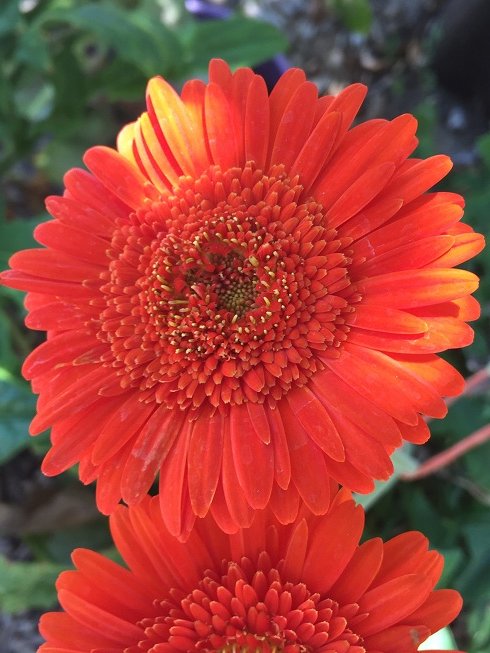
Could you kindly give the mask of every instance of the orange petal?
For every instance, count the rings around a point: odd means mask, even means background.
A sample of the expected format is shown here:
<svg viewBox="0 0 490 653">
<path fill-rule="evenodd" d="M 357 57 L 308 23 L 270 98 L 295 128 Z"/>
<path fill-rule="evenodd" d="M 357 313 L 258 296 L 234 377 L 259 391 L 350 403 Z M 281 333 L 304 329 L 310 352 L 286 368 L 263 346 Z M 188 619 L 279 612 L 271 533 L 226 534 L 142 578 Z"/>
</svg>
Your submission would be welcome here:
<svg viewBox="0 0 490 653">
<path fill-rule="evenodd" d="M 84 162 L 89 169 L 103 184 L 109 190 L 129 206 L 134 209 L 141 208 L 147 196 L 148 188 L 145 179 L 139 170 L 115 150 L 102 146 L 98 146 L 88 149 L 83 158 Z"/>
<path fill-rule="evenodd" d="M 286 490 L 290 484 L 291 474 L 291 467 L 289 451 L 284 426 L 280 412 L 277 408 L 270 408 L 267 412 L 267 416 L 271 432 L 271 438 L 274 449 L 274 470 L 276 482 L 282 490 Z"/>
<path fill-rule="evenodd" d="M 269 101 L 270 111 L 270 145 L 274 143 L 279 123 L 284 113 L 285 109 L 296 89 L 305 82 L 306 78 L 305 74 L 301 69 L 295 68 L 290 68 L 283 74 L 275 85 L 270 95 Z"/>
<path fill-rule="evenodd" d="M 247 498 L 238 483 L 237 473 L 230 435 L 230 420 L 226 420 L 223 445 L 222 487 L 227 507 L 234 522 L 234 528 L 235 532 L 239 527 L 246 528 L 252 523 L 254 513 L 249 503 Z"/>
<path fill-rule="evenodd" d="M 195 176 L 204 171 L 208 163 L 204 142 L 196 137 L 200 130 L 195 130 L 184 103 L 170 84 L 160 77 L 155 77 L 148 82 L 147 97 L 158 119 L 159 125 L 172 153 L 184 174 Z"/>
<path fill-rule="evenodd" d="M 446 268 L 453 267 L 465 262 L 475 256 L 482 251 L 485 246 L 485 239 L 483 235 L 471 232 L 455 236 L 455 241 L 453 247 L 446 253 L 433 262 L 432 266 Z"/>
<path fill-rule="evenodd" d="M 171 449 L 180 451 L 179 440 L 185 440 L 187 431 L 184 411 L 176 413 L 162 404 L 153 413 L 140 430 L 136 439 L 132 445 L 131 452 L 126 463 L 121 484 L 122 499 L 128 504 L 138 503 L 151 486 L 158 471 L 162 467 Z M 178 493 L 179 489 L 177 483 L 174 492 Z"/>
<path fill-rule="evenodd" d="M 352 501 L 347 501 L 334 509 L 317 523 L 310 539 L 301 580 L 306 584 L 311 591 L 315 591 L 325 594 L 339 578 L 351 560 L 358 545 L 364 526 L 364 511 Z M 333 532 L 337 535 L 332 537 Z"/>
<path fill-rule="evenodd" d="M 383 541 L 379 538 L 375 538 L 365 542 L 357 548 L 347 566 L 342 574 L 329 590 L 330 596 L 340 604 L 356 603 L 369 587 L 376 575 L 380 567 L 383 556 Z"/>
<path fill-rule="evenodd" d="M 187 463 L 188 448 L 192 426 L 190 422 L 185 421 L 173 448 L 172 456 L 167 456 L 160 470 L 159 491 L 161 511 L 164 522 L 170 533 L 176 537 L 180 537 L 183 531 L 184 495 L 184 487 Z M 167 409 L 169 422 L 176 417 L 174 412 Z M 125 491 L 131 492 L 131 484 Z M 146 441 L 151 445 L 151 438 Z"/>
<path fill-rule="evenodd" d="M 315 514 L 324 514 L 328 509 L 330 502 L 330 493 L 329 478 L 323 453 L 313 442 L 297 420 L 285 400 L 280 403 L 280 409 L 289 447 L 291 463 L 291 475 L 298 492 L 306 505 Z M 310 470 L 308 474 L 304 473 L 306 469 Z"/>
<path fill-rule="evenodd" d="M 107 240 L 86 232 L 67 224 L 64 224 L 56 220 L 50 220 L 37 226 L 34 232 L 34 236 L 41 244 L 87 262 L 93 265 L 98 265 L 106 267 L 108 263 L 107 251 L 110 245 Z M 80 247 L 80 242 L 84 242 L 84 248 Z"/>
<path fill-rule="evenodd" d="M 368 612 L 368 616 L 355 624 L 355 617 L 352 621 L 352 628 L 363 637 L 377 633 L 401 621 L 412 613 L 424 602 L 432 588 L 430 582 L 420 574 L 407 574 L 393 579 L 368 591 L 359 601 L 360 614 Z"/>
<path fill-rule="evenodd" d="M 381 275 L 363 280 L 360 284 L 360 291 L 365 295 L 366 300 L 374 304 L 404 309 L 424 306 L 459 298 L 472 293 L 478 288 L 478 277 L 469 271 L 456 269 L 422 269 L 420 270 L 401 271 Z"/>
<path fill-rule="evenodd" d="M 407 312 L 382 306 L 371 306 L 368 304 L 361 304 L 355 307 L 355 311 L 347 315 L 346 324 L 368 330 L 379 332 L 403 334 L 420 334 L 426 332 L 428 328 L 426 322 L 422 319 Z"/>
<path fill-rule="evenodd" d="M 389 181 L 395 169 L 395 165 L 391 162 L 387 162 L 378 166 L 369 168 L 358 177 L 333 204 L 327 212 L 325 217 L 330 228 L 339 226 L 357 214 L 376 197 Z"/>
<path fill-rule="evenodd" d="M 304 188 L 304 193 L 308 192 L 318 176 L 322 168 L 328 160 L 332 151 L 338 135 L 342 119 L 341 114 L 338 112 L 324 114 L 307 139 L 291 166 L 290 173 L 291 176 L 300 175 L 300 182 Z"/>
<path fill-rule="evenodd" d="M 281 524 L 290 524 L 296 519 L 300 506 L 300 497 L 294 483 L 290 483 L 289 487 L 284 490 L 276 484 L 274 484 L 270 500 L 271 511 Z"/>
<path fill-rule="evenodd" d="M 138 392 L 131 392 L 128 396 L 127 400 L 119 403 L 116 410 L 113 411 L 106 422 L 101 428 L 98 437 L 91 454 L 92 462 L 96 465 L 100 465 L 117 453 L 129 439 L 137 434 L 145 423 L 155 411 L 155 406 L 152 404 L 146 404 L 141 401 Z"/>
<path fill-rule="evenodd" d="M 309 543 L 308 541 L 309 533 L 306 519 L 302 519 L 296 523 L 288 539 L 287 545 L 284 557 L 283 566 L 281 570 L 283 577 L 287 578 L 290 582 L 294 583 L 303 581 L 303 570 Z"/>
<path fill-rule="evenodd" d="M 225 169 L 241 164 L 238 158 L 238 151 L 234 126 L 233 111 L 233 107 L 230 106 L 222 88 L 215 83 L 211 83 L 206 87 L 205 100 L 205 121 L 207 137 L 207 141 L 213 162 Z"/>
<path fill-rule="evenodd" d="M 259 169 L 265 168 L 269 142 L 269 129 L 270 121 L 268 91 L 263 77 L 256 75 L 250 85 L 245 108 L 244 131 L 245 161 L 254 161 Z"/>
<path fill-rule="evenodd" d="M 463 603 L 461 595 L 457 591 L 450 589 L 437 590 L 432 592 L 426 602 L 408 617 L 404 619 L 405 623 L 410 625 L 418 623 L 423 623 L 434 633 L 450 623 L 457 617 L 461 610 Z"/>
<path fill-rule="evenodd" d="M 269 159 L 269 165 L 282 164 L 289 168 L 295 160 L 311 131 L 315 112 L 315 103 L 317 96 L 317 88 L 312 82 L 305 82 L 295 90 L 285 108 L 283 115 L 279 118 L 274 140 L 271 144 L 271 153 Z"/>
<path fill-rule="evenodd" d="M 314 391 L 327 408 L 336 408 L 349 420 L 363 429 L 373 437 L 384 443 L 386 448 L 399 446 L 402 442 L 400 432 L 393 418 L 367 399 L 358 391 L 351 387 L 330 371 L 325 371 L 314 376 L 312 380 Z"/>
<path fill-rule="evenodd" d="M 446 176 L 452 168 L 452 163 L 449 157 L 442 155 L 436 155 L 424 160 L 410 159 L 406 161 L 400 168 L 397 174 L 393 177 L 391 186 L 385 191 L 385 196 L 402 198 L 405 204 L 407 204 L 428 190 Z"/>
<path fill-rule="evenodd" d="M 314 394 L 306 387 L 293 389 L 287 393 L 286 398 L 293 413 L 300 423 L 305 431 L 327 456 L 338 462 L 345 460 L 345 454 L 343 442 L 328 412 Z"/>
<path fill-rule="evenodd" d="M 440 258 L 445 258 L 445 254 L 450 251 L 455 242 L 455 237 L 447 235 L 437 235 L 417 240 L 395 247 L 380 254 L 375 254 L 364 263 L 353 267 L 354 274 L 364 276 L 377 275 L 404 270 L 421 268 L 431 264 L 431 267 L 444 267 L 435 265 Z"/>
<path fill-rule="evenodd" d="M 130 642 L 136 644 L 143 637 L 143 631 L 140 627 L 113 614 L 105 610 L 98 608 L 91 603 L 65 590 L 59 590 L 58 597 L 60 602 L 65 611 L 77 621 L 88 628 L 97 632 L 100 630 L 100 624 L 104 623 L 104 637 L 116 646 L 126 646 Z"/>
<path fill-rule="evenodd" d="M 264 444 L 257 436 L 253 425 L 245 405 L 236 405 L 231 407 L 230 414 L 230 432 L 233 455 L 238 481 L 250 505 L 254 508 L 265 508 L 270 497 L 274 475 L 273 468 L 273 444 Z"/>
<path fill-rule="evenodd" d="M 216 491 L 222 464 L 223 436 L 223 419 L 220 413 L 216 412 L 213 416 L 207 419 L 197 419 L 194 424 L 190 438 L 188 457 L 188 480 L 190 499 L 195 514 L 199 517 L 204 517 L 208 511 Z"/>
</svg>

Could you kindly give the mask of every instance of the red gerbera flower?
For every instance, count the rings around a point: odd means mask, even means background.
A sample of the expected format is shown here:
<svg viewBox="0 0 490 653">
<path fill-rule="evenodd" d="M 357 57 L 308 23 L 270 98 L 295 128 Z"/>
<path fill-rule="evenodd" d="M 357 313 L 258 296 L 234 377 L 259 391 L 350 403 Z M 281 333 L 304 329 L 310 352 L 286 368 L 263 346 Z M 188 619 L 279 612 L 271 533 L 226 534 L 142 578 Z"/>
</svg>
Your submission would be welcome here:
<svg viewBox="0 0 490 653">
<path fill-rule="evenodd" d="M 372 120 L 349 129 L 367 90 L 361 85 L 350 86 L 336 97 L 317 97 L 317 89 L 298 68 L 287 71 L 268 98 L 264 80 L 246 68 L 232 74 L 223 61 L 211 62 L 209 85 L 196 80 L 184 85 L 181 98 L 163 78 L 149 81 L 147 113 L 121 131 L 117 151 L 100 146 L 87 151 L 85 162 L 92 173 L 73 169 L 65 176 L 66 194 L 46 201 L 54 219 L 39 226 L 34 235 L 47 249 L 21 251 L 10 260 L 13 270 L 2 274 L 4 284 L 27 291 L 28 326 L 48 331 L 48 340 L 29 356 L 22 370 L 40 396 L 31 432 L 38 433 L 52 425 L 52 446 L 42 470 L 52 476 L 80 461 L 80 478 L 86 483 L 98 478 L 97 499 L 101 511 L 111 512 L 121 497 L 129 504 L 139 503 L 160 471 L 162 508 L 168 529 L 178 535 L 212 508 L 227 531 L 249 524 L 254 510 L 271 503 L 279 519 L 294 519 L 300 496 L 317 515 L 329 505 L 329 476 L 355 491 L 370 492 L 374 478 L 385 479 L 393 472 L 389 454 L 405 440 L 421 444 L 429 435 L 421 414 L 442 418 L 447 411 L 442 396 L 461 393 L 464 380 L 437 352 L 469 344 L 474 336 L 465 321 L 478 317 L 478 304 L 471 296 L 478 279 L 468 271 L 451 269 L 481 250 L 482 238 L 461 222 L 463 199 L 449 192 L 425 193 L 447 173 L 452 165 L 445 155 L 423 160 L 407 158 L 416 147 L 416 120 L 408 114 L 392 120 Z"/>
<path fill-rule="evenodd" d="M 146 498 L 140 506 L 118 507 L 110 520 L 115 543 L 130 570 L 125 569 L 95 552 L 78 548 L 72 556 L 78 571 L 62 572 L 57 583 L 59 600 L 66 613 L 48 613 L 41 620 L 41 633 L 47 640 L 38 653 L 175 653 L 180 652 L 259 653 L 413 653 L 428 636 L 453 620 L 461 609 L 461 596 L 454 590 L 433 590 L 443 569 L 443 558 L 437 551 L 428 551 L 428 540 L 419 532 L 406 532 L 384 543 L 379 537 L 359 544 L 364 522 L 364 513 L 344 489 L 334 498 L 329 514 L 318 517 L 303 507 L 294 523 L 283 527 L 268 510 L 256 512 L 252 526 L 233 535 L 225 535 L 210 515 L 197 523 L 187 543 L 181 543 L 168 532 L 162 519 L 157 498 Z"/>
</svg>

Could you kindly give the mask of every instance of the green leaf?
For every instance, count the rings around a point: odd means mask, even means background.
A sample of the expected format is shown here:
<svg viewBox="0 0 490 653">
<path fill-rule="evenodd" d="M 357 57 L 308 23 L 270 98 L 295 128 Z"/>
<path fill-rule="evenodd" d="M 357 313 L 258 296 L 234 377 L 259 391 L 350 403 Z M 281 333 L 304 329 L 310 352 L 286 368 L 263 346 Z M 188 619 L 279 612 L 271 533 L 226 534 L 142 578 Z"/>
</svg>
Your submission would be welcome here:
<svg viewBox="0 0 490 653">
<path fill-rule="evenodd" d="M 134 11 L 131 15 L 132 22 L 135 27 L 139 28 L 147 41 L 152 47 L 152 52 L 153 56 L 148 58 L 148 62 L 140 62 L 140 67 L 149 77 L 158 74 L 166 76 L 174 76 L 174 68 L 178 68 L 183 53 L 181 44 L 175 33 L 160 22 L 153 19 L 147 12 L 141 11 Z M 138 64 L 138 59 L 133 59 L 131 63 Z"/>
<path fill-rule="evenodd" d="M 448 415 L 448 419 L 443 421 L 435 420 L 431 423 L 431 433 L 438 438 L 444 438 L 444 443 L 446 446 L 457 443 L 465 436 L 478 429 L 486 423 L 484 413 L 486 401 L 484 397 L 475 395 L 461 398 L 450 407 Z"/>
<path fill-rule="evenodd" d="M 35 410 L 36 399 L 29 390 L 17 384 L 14 379 L 5 369 L 0 368 L 0 464 L 4 463 L 27 445 L 29 441 L 28 429 Z"/>
<path fill-rule="evenodd" d="M 400 475 L 412 472 L 417 468 L 418 462 L 412 456 L 410 450 L 410 445 L 407 445 L 395 451 L 391 457 L 394 467 L 394 472 L 388 481 L 376 481 L 374 491 L 366 495 L 356 494 L 353 495 L 357 503 L 362 505 L 366 511 L 375 503 L 389 490 L 395 485 Z"/>
<path fill-rule="evenodd" d="M 0 123 L 0 162 L 4 162 L 8 160 L 15 152 L 15 140 L 13 135 L 11 126 L 7 123 L 3 124 Z M 0 91 L 1 94 L 1 88 Z"/>
<path fill-rule="evenodd" d="M 138 68 L 134 64 L 116 59 L 103 66 L 95 79 L 91 80 L 94 94 L 100 93 L 100 89 L 103 89 L 104 94 L 110 102 L 130 102 L 132 101 L 140 103 L 144 97 L 146 85 L 148 80 L 146 75 Z M 158 73 L 162 74 L 163 68 L 163 63 Z"/>
<path fill-rule="evenodd" d="M 99 113 L 86 111 L 84 119 L 84 127 L 80 129 L 81 117 L 70 120 L 60 120 L 52 121 L 53 127 L 61 137 L 50 140 L 37 154 L 35 158 L 35 163 L 38 169 L 42 170 L 46 177 L 57 184 L 69 168 L 80 167 L 84 153 L 90 144 L 114 140 L 117 132 L 114 125 L 103 112 Z"/>
<path fill-rule="evenodd" d="M 22 74 L 17 82 L 13 96 L 15 106 L 19 114 L 31 122 L 40 122 L 48 118 L 51 114 L 54 106 L 55 92 L 54 85 L 45 77 L 32 69 L 26 69 Z"/>
<path fill-rule="evenodd" d="M 0 8 L 0 36 L 3 36 L 12 32 L 15 30 L 22 17 L 20 11 L 19 4 L 20 6 L 19 0 L 2 0 Z"/>
<path fill-rule="evenodd" d="M 73 8 L 69 12 L 61 10 L 47 15 L 45 19 L 67 22 L 73 27 L 93 35 L 102 43 L 114 49 L 121 59 L 138 67 L 149 77 L 158 73 L 168 75 L 175 63 L 180 61 L 181 55 L 181 50 L 179 42 L 174 34 L 160 22 L 154 20 L 143 12 L 137 11 L 124 11 L 114 6 L 94 3 L 88 3 Z"/>
<path fill-rule="evenodd" d="M 342 22 L 349 30 L 366 34 L 370 31 L 373 18 L 373 13 L 368 0 L 335 0 L 329 3 Z"/>
<path fill-rule="evenodd" d="M 448 528 L 448 524 L 442 522 L 438 511 L 425 494 L 419 484 L 411 483 L 409 488 L 403 493 L 403 505 L 401 509 L 406 515 L 406 521 L 411 529 L 421 530 L 428 537 L 430 541 L 436 543 L 441 541 L 445 542 L 445 537 L 449 537 Z"/>
<path fill-rule="evenodd" d="M 56 94 L 55 111 L 52 123 L 52 131 L 56 136 L 58 141 L 61 132 L 60 123 L 72 125 L 75 133 L 79 130 L 81 122 L 86 119 L 87 109 L 87 80 L 81 69 L 79 61 L 73 52 L 67 48 L 53 59 L 53 72 L 51 79 L 55 87 Z M 63 121 L 59 120 L 62 116 Z"/>
<path fill-rule="evenodd" d="M 11 85 L 11 81 L 4 69 L 0 65 L 0 114 L 3 114 L 2 122 L 13 118 L 10 116 L 12 103 L 13 91 Z M 2 130 L 3 131 L 7 132 L 7 125 L 1 124 Z"/>
<path fill-rule="evenodd" d="M 490 169 L 490 133 L 486 133 L 478 139 L 477 144 L 477 148 L 480 155 L 486 167 Z"/>
<path fill-rule="evenodd" d="M 236 16 L 223 21 L 213 20 L 193 24 L 186 32 L 185 41 L 189 66 L 196 70 L 206 69 L 209 59 L 216 57 L 225 59 L 232 67 L 247 66 L 258 64 L 285 50 L 288 44 L 283 34 L 275 27 L 269 24 L 241 16 Z"/>
<path fill-rule="evenodd" d="M 4 269 L 8 267 L 8 260 L 13 253 L 26 248 L 37 247 L 38 243 L 34 240 L 33 233 L 36 226 L 48 218 L 47 214 L 42 216 L 28 219 L 17 219 L 8 221 L 4 219 L 0 218 L 0 269 Z"/>
<path fill-rule="evenodd" d="M 108 520 L 101 516 L 98 519 L 78 526 L 74 526 L 50 533 L 45 539 L 44 546 L 48 558 L 61 564 L 69 564 L 71 553 L 76 548 L 89 548 L 99 551 L 111 547 L 112 541 L 109 531 Z"/>
<path fill-rule="evenodd" d="M 436 153 L 437 149 L 435 142 L 435 135 L 438 116 L 436 103 L 433 97 L 429 96 L 417 105 L 413 112 L 418 122 L 417 135 L 419 142 L 416 153 L 417 156 L 423 158 L 429 157 Z"/>
<path fill-rule="evenodd" d="M 5 369 L 10 373 L 15 373 L 20 370 L 19 359 L 13 348 L 13 344 L 12 321 L 6 309 L 0 305 L 0 367 Z"/>
<path fill-rule="evenodd" d="M 486 443 L 471 451 L 466 454 L 463 459 L 464 463 L 473 482 L 486 493 L 490 493 L 490 477 L 489 473 L 490 449 L 490 442 L 486 442 Z"/>
<path fill-rule="evenodd" d="M 468 614 L 467 625 L 468 632 L 472 633 L 472 645 L 470 649 L 470 653 L 487 653 L 490 649 L 490 604 L 486 605 L 483 603 L 475 606 L 475 608 Z"/>
<path fill-rule="evenodd" d="M 444 549 L 438 548 L 439 552 L 444 556 L 444 566 L 443 571 L 437 587 L 443 588 L 447 588 L 451 586 L 452 580 L 459 569 L 460 569 L 465 557 L 462 550 L 459 548 Z"/>
<path fill-rule="evenodd" d="M 50 54 L 47 42 L 43 37 L 42 32 L 38 29 L 36 24 L 34 24 L 22 33 L 18 40 L 15 51 L 15 60 L 19 63 L 26 64 L 30 69 L 45 72 L 49 71 L 51 61 Z"/>
<path fill-rule="evenodd" d="M 490 516 L 487 511 L 483 519 L 466 525 L 463 530 L 470 558 L 463 571 L 457 578 L 456 587 L 465 596 L 467 600 L 490 601 L 490 587 L 488 583 L 488 570 L 490 567 L 490 550 L 488 544 L 490 541 Z"/>
<path fill-rule="evenodd" d="M 30 609 L 44 609 L 52 607 L 56 604 L 56 595 L 55 582 L 58 575 L 63 570 L 63 566 L 47 562 L 12 562 L 0 555 L 0 610 L 10 613 L 21 612 Z"/>
</svg>

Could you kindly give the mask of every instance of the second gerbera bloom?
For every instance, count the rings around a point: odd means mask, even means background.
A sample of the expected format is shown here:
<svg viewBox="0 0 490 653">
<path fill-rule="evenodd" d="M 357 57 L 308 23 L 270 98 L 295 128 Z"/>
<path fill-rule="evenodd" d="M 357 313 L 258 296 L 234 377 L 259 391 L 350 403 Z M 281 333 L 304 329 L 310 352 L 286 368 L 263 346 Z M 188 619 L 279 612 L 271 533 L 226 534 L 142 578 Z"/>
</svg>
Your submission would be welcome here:
<svg viewBox="0 0 490 653">
<path fill-rule="evenodd" d="M 53 219 L 37 228 L 36 237 L 47 249 L 21 252 L 12 258 L 13 271 L 2 274 L 4 283 L 28 291 L 29 327 L 48 331 L 48 340 L 25 361 L 24 372 L 40 395 L 33 433 L 52 425 L 52 446 L 42 469 L 54 475 L 79 461 L 82 481 L 98 480 L 98 507 L 109 513 L 122 497 L 129 505 L 140 501 L 160 471 L 161 506 L 168 529 L 177 535 L 188 533 L 195 518 L 211 511 L 227 532 L 250 523 L 252 510 L 269 504 L 284 523 L 295 518 L 300 498 L 318 515 L 328 509 L 331 478 L 356 491 L 367 492 L 393 472 L 389 454 L 405 440 L 419 444 L 429 436 L 422 414 L 442 418 L 447 411 L 442 397 L 460 393 L 463 379 L 436 353 L 471 343 L 472 331 L 465 322 L 478 317 L 478 305 L 470 295 L 478 285 L 474 274 L 452 268 L 481 250 L 482 238 L 461 222 L 463 198 L 450 193 L 426 193 L 451 169 L 449 158 L 409 159 L 417 143 L 415 118 L 405 115 L 391 121 L 373 120 L 349 129 L 366 92 L 362 85 L 350 86 L 338 96 L 318 98 L 316 88 L 298 69 L 286 72 L 269 98 L 262 78 L 243 68 L 232 75 L 223 61 L 210 65 L 210 83 L 187 82 L 180 98 L 162 78 L 149 82 L 147 112 L 121 132 L 117 151 L 100 147 L 88 151 L 85 161 L 92 174 L 73 169 L 65 176 L 66 194 L 47 200 Z"/>
<path fill-rule="evenodd" d="M 169 534 L 161 518 L 157 498 L 146 497 L 140 506 L 118 507 L 110 522 L 115 543 L 128 568 L 123 568 L 94 551 L 79 549 L 72 555 L 77 570 L 62 573 L 57 581 L 58 596 L 64 612 L 44 614 L 39 625 L 45 640 L 38 653 L 323 653 L 416 653 L 421 642 L 454 619 L 461 608 L 461 597 L 453 589 L 434 590 L 444 565 L 440 553 L 428 550 L 428 540 L 419 532 L 403 533 L 384 543 L 379 537 L 359 544 L 364 522 L 364 511 L 351 500 L 347 491 L 337 493 L 327 516 L 316 517 L 303 507 L 294 523 L 283 527 L 267 510 L 256 512 L 252 526 L 227 537 L 210 516 L 198 521 L 186 545 Z"/>
</svg>

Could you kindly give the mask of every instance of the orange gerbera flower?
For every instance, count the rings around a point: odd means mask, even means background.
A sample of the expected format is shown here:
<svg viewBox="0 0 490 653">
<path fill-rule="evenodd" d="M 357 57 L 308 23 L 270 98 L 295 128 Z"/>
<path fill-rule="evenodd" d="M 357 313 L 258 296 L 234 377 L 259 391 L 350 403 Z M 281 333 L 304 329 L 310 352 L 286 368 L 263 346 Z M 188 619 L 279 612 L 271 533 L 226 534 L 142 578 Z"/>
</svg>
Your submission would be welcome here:
<svg viewBox="0 0 490 653">
<path fill-rule="evenodd" d="M 451 268 L 481 250 L 483 238 L 461 222 L 463 199 L 449 192 L 425 193 L 449 171 L 452 163 L 443 155 L 421 160 L 407 158 L 416 146 L 416 120 L 408 114 L 392 120 L 372 120 L 349 129 L 367 90 L 361 85 L 349 86 L 336 97 L 317 97 L 317 88 L 296 68 L 286 72 L 269 97 L 263 79 L 246 68 L 232 74 L 224 61 L 211 62 L 209 85 L 196 80 L 185 83 L 181 98 L 161 77 L 149 81 L 146 113 L 121 131 L 117 151 L 102 146 L 89 150 L 84 159 L 91 173 L 73 169 L 65 176 L 65 196 L 48 198 L 47 207 L 55 219 L 38 226 L 35 236 L 47 249 L 22 251 L 11 258 L 12 269 L 1 276 L 6 285 L 27 291 L 28 327 L 48 331 L 48 340 L 29 356 L 22 370 L 40 396 L 32 433 L 38 433 L 52 425 L 52 447 L 43 464 L 45 474 L 57 474 L 79 461 L 82 482 L 98 479 L 97 498 L 101 511 L 111 512 L 121 497 L 129 504 L 139 503 L 160 471 L 162 507 L 168 528 L 177 535 L 190 527 L 192 515 L 205 516 L 211 505 L 228 531 L 250 524 L 252 512 L 271 502 L 276 515 L 294 519 L 300 496 L 317 515 L 329 507 L 329 476 L 355 491 L 370 492 L 374 478 L 385 479 L 393 472 L 389 454 L 404 441 L 423 443 L 430 435 L 421 414 L 442 418 L 447 411 L 442 396 L 461 393 L 464 380 L 437 352 L 469 344 L 474 336 L 465 321 L 478 317 L 478 304 L 471 296 L 478 279 L 470 272 Z"/>
<path fill-rule="evenodd" d="M 428 540 L 419 532 L 406 532 L 385 543 L 378 537 L 359 544 L 364 522 L 364 513 L 343 489 L 334 499 L 329 514 L 318 517 L 303 507 L 292 525 L 282 526 L 268 510 L 257 512 L 251 527 L 229 536 L 223 533 L 210 515 L 197 523 L 186 545 L 173 538 L 163 523 L 157 497 L 147 497 L 141 505 L 130 507 L 119 506 L 110 519 L 114 541 L 130 570 L 125 569 L 95 552 L 79 549 L 72 556 L 78 571 L 63 572 L 57 582 L 59 600 L 66 613 L 48 613 L 41 619 L 40 630 L 47 641 L 38 653 L 174 653 L 181 652 L 256 653 L 413 653 L 428 636 L 453 620 L 461 609 L 461 596 L 454 590 L 433 590 L 443 569 L 443 558 L 437 551 L 428 551 Z"/>
</svg>

